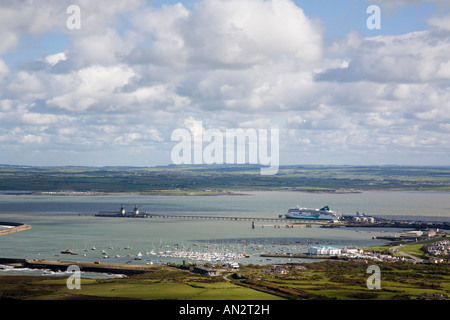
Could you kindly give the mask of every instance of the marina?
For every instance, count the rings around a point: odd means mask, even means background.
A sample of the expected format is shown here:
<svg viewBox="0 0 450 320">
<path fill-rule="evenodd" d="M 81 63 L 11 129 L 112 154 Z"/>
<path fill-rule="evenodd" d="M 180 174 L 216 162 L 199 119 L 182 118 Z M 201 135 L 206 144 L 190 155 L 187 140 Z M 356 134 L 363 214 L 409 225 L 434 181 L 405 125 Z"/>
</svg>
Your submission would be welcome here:
<svg viewBox="0 0 450 320">
<path fill-rule="evenodd" d="M 315 194 L 292 192 L 256 192 L 237 197 L 224 196 L 204 197 L 122 195 L 118 196 L 96 196 L 0 195 L 0 204 L 3 208 L 0 219 L 30 225 L 32 229 L 3 237 L 0 246 L 2 257 L 23 259 L 54 260 L 60 259 L 87 262 L 150 265 L 193 263 L 212 263 L 267 264 L 293 262 L 306 262 L 315 260 L 305 256 L 283 258 L 287 254 L 306 254 L 310 246 L 321 246 L 326 245 L 340 248 L 351 246 L 360 248 L 390 243 L 389 237 L 410 229 L 413 224 L 403 223 L 394 228 L 386 223 L 382 225 L 371 225 L 361 219 L 358 223 L 350 220 L 338 224 L 327 221 L 288 219 L 283 218 L 289 207 L 299 203 L 303 206 L 313 208 L 320 204 L 330 204 L 330 208 L 345 213 L 365 210 L 365 214 L 392 221 L 413 220 L 427 226 L 427 221 L 436 221 L 442 224 L 449 222 L 448 214 L 449 200 L 446 193 L 378 192 L 347 194 Z M 126 211 L 134 215 L 136 207 L 145 218 L 117 218 L 120 207 L 126 208 L 127 204 L 134 204 Z M 263 257 L 262 254 L 272 254 L 274 257 Z M 424 216 L 424 212 L 435 215 Z"/>
<path fill-rule="evenodd" d="M 318 213 L 316 214 L 309 209 L 300 209 L 308 212 L 308 216 L 304 217 L 300 214 L 298 208 L 290 209 L 283 219 L 283 214 L 276 217 L 259 217 L 233 216 L 201 215 L 196 215 L 154 214 L 147 212 L 140 212 L 135 206 L 134 213 L 126 213 L 122 206 L 119 212 L 99 212 L 94 216 L 99 217 L 151 218 L 156 219 L 201 220 L 246 221 L 251 221 L 254 229 L 254 222 L 275 222 L 274 227 L 279 227 L 284 223 L 286 227 L 319 225 L 326 228 L 353 227 L 404 228 L 422 229 L 429 228 L 437 228 L 450 230 L 450 222 L 431 221 L 391 220 L 390 219 L 360 216 L 358 212 L 354 215 L 337 215 L 334 213 L 328 217 L 319 219 L 319 215 L 324 216 L 323 209 L 316 209 Z"/>
<path fill-rule="evenodd" d="M 8 222 L 0 222 L 0 236 L 18 232 L 28 230 L 32 228 L 30 225 L 20 223 Z"/>
<path fill-rule="evenodd" d="M 308 224 L 323 224 L 333 222 L 338 222 L 340 216 L 334 212 L 330 210 L 328 206 L 318 209 L 291 208 L 285 215 L 278 215 L 278 217 L 255 217 L 233 216 L 203 215 L 189 215 L 183 214 L 179 215 L 169 214 L 155 214 L 148 212 L 141 212 L 136 205 L 132 212 L 127 212 L 122 204 L 119 211 L 100 211 L 94 216 L 99 217 L 108 217 L 131 218 L 149 218 L 172 219 L 203 219 L 218 220 L 241 221 L 248 221 L 259 222 L 266 221 L 283 223 L 281 222 L 296 223 L 298 222 Z"/>
<path fill-rule="evenodd" d="M 138 216 L 141 217 L 156 219 L 177 219 L 200 220 L 213 220 L 236 221 L 243 221 L 266 222 L 291 223 L 312 224 L 317 224 L 322 225 L 328 223 L 328 221 L 312 220 L 301 220 L 294 221 L 291 219 L 282 218 L 258 217 L 248 217 L 226 216 L 217 216 L 211 215 L 207 216 L 203 215 L 185 215 L 163 214 L 154 214 L 146 213 L 145 216 Z M 99 217 L 122 217 L 121 215 L 113 214 L 106 214 L 100 212 L 94 216 Z"/>
</svg>

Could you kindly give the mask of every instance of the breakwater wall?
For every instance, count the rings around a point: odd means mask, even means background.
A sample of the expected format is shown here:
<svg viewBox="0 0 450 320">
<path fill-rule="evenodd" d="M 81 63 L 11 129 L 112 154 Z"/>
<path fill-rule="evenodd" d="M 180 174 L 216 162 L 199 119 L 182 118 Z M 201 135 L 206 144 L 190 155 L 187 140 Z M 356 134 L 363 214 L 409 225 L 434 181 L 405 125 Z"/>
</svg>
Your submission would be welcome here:
<svg viewBox="0 0 450 320">
<path fill-rule="evenodd" d="M 348 258 L 346 257 L 341 256 L 337 255 L 320 255 L 302 254 L 298 253 L 294 254 L 277 254 L 267 253 L 265 254 L 261 254 L 260 257 L 264 257 L 283 258 L 291 258 L 312 259 L 325 259 L 344 260 L 348 260 Z"/>
<path fill-rule="evenodd" d="M 158 267 L 145 265 L 127 265 L 107 263 L 85 262 L 68 261 L 50 260 L 41 260 L 37 259 L 33 260 L 23 259 L 18 259 L 0 258 L 0 264 L 9 265 L 16 267 L 35 269 L 45 269 L 55 271 L 65 271 L 69 266 L 74 265 L 79 266 L 80 271 L 89 272 L 109 273 L 114 274 L 123 274 L 127 275 L 140 274 L 153 271 Z"/>
<path fill-rule="evenodd" d="M 6 226 L 9 228 L 1 229 L 0 232 L 0 236 L 9 234 L 22 231 L 28 230 L 32 228 L 30 225 L 22 224 L 23 223 L 7 222 L 0 222 L 0 226 Z"/>
</svg>

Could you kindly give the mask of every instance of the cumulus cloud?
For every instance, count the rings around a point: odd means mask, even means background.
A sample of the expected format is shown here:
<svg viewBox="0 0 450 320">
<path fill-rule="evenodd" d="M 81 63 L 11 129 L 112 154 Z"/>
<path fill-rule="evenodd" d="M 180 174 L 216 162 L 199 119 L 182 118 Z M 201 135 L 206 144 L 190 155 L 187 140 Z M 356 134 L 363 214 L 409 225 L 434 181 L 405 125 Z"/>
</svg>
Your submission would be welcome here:
<svg viewBox="0 0 450 320">
<path fill-rule="evenodd" d="M 449 147 L 450 97 L 450 36 L 447 16 L 437 15 L 428 18 L 429 29 L 402 34 L 365 37 L 355 29 L 340 39 L 325 39 L 320 21 L 311 18 L 291 0 L 199 0 L 188 6 L 181 3 L 149 7 L 145 1 L 134 0 L 121 2 L 79 0 L 82 23 L 80 30 L 67 30 L 66 25 L 68 1 L 44 1 L 39 8 L 30 1 L 22 1 L 19 9 L 11 1 L 3 2 L 0 14 L 8 23 L 0 32 L 0 55 L 16 50 L 25 35 L 37 36 L 51 32 L 63 34 L 69 43 L 62 50 L 50 51 L 19 66 L 8 65 L 5 57 L 0 58 L 0 141 L 12 160 L 21 143 L 28 150 L 45 151 L 52 155 L 65 153 L 67 161 L 92 158 L 92 164 L 112 159 L 111 155 L 123 152 L 139 155 L 132 164 L 141 165 L 162 164 L 170 161 L 170 138 L 172 130 L 189 126 L 193 120 L 202 120 L 205 128 L 280 128 L 281 163 L 313 162 L 330 153 L 337 159 L 363 159 L 370 153 L 389 158 L 390 153 L 418 152 L 437 153 Z M 379 1 L 382 5 L 403 6 L 406 1 Z M 46 161 L 43 151 L 40 159 Z"/>
<path fill-rule="evenodd" d="M 351 51 L 351 61 L 349 61 L 347 67 L 330 69 L 318 75 L 318 80 L 351 81 L 365 80 L 379 82 L 408 82 L 431 81 L 437 80 L 436 75 L 438 72 L 444 79 L 446 75 L 446 65 L 447 59 L 450 55 L 450 35 L 437 34 L 432 31 L 428 30 L 426 31 L 414 32 L 403 35 L 395 36 L 380 36 L 372 38 L 367 38 L 360 42 L 357 47 L 350 44 L 346 47 Z"/>
<path fill-rule="evenodd" d="M 141 62 L 151 62 L 155 59 L 171 63 L 175 61 L 200 65 L 207 64 L 219 67 L 235 67 L 256 64 L 281 55 L 286 55 L 305 61 L 317 61 L 321 56 L 322 40 L 320 27 L 306 17 L 302 9 L 296 6 L 292 1 L 284 0 L 273 1 L 249 0 L 212 0 L 197 2 L 191 11 L 187 10 L 182 4 L 171 6 L 165 6 L 161 9 L 148 9 L 139 13 L 133 21 L 139 30 L 150 34 L 152 41 L 152 46 L 148 49 L 137 49 L 130 57 Z"/>
<path fill-rule="evenodd" d="M 99 105 L 104 112 L 105 108 L 114 106 L 114 90 L 125 85 L 134 74 L 132 70 L 125 66 L 102 67 L 98 66 L 93 66 L 82 69 L 75 73 L 58 78 L 66 83 L 62 94 L 55 93 L 55 96 L 48 100 L 48 105 L 65 109 L 74 112 L 81 111 L 85 111 L 91 107 Z"/>
<path fill-rule="evenodd" d="M 448 15 L 442 17 L 438 16 L 434 16 L 428 19 L 427 21 L 429 25 L 435 28 L 446 31 L 450 31 L 450 14 L 446 14 Z"/>
<path fill-rule="evenodd" d="M 447 8 L 450 4 L 447 0 L 375 0 L 377 1 L 373 1 L 373 3 L 381 5 L 382 7 L 387 9 L 391 11 L 399 7 L 406 5 L 415 5 L 427 3 L 435 3 L 440 8 Z"/>
<path fill-rule="evenodd" d="M 65 61 L 67 58 L 64 52 L 60 52 L 62 53 L 52 54 L 54 55 L 49 55 L 45 57 L 45 62 L 50 65 L 53 66 L 57 64 L 57 63 L 61 61 Z"/>
<path fill-rule="evenodd" d="M 7 77 L 9 73 L 9 69 L 5 62 L 1 59 L 0 60 L 0 83 Z"/>
</svg>

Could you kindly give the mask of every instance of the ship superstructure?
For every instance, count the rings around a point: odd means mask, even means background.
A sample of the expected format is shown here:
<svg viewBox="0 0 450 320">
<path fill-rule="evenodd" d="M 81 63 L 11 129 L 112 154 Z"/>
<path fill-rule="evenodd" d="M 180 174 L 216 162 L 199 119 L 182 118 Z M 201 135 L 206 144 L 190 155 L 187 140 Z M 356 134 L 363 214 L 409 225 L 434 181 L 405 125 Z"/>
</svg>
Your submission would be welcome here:
<svg viewBox="0 0 450 320">
<path fill-rule="evenodd" d="M 135 206 L 133 211 L 128 213 L 122 205 L 119 211 L 102 211 L 98 212 L 95 216 L 106 217 L 123 217 L 140 218 L 144 218 L 148 217 L 149 214 L 146 212 L 140 212 L 140 211 L 137 206 Z"/>
<path fill-rule="evenodd" d="M 298 206 L 297 207 L 289 209 L 285 216 L 288 219 L 294 219 L 317 220 L 340 220 L 340 215 L 334 211 L 330 210 L 328 206 L 325 206 L 319 209 L 314 209 L 302 208 Z"/>
</svg>

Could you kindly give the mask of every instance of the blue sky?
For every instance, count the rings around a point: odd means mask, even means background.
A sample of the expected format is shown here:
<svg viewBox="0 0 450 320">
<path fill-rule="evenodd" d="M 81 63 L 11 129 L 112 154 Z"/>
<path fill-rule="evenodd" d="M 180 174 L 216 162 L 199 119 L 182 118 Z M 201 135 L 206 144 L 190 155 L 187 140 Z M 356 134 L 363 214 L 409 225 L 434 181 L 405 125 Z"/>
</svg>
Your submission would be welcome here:
<svg viewBox="0 0 450 320">
<path fill-rule="evenodd" d="M 382 28 L 378 30 L 369 30 L 366 26 L 367 18 L 371 15 L 366 13 L 367 6 L 374 4 L 384 7 L 375 1 L 347 0 L 318 0 L 314 1 L 308 0 L 295 0 L 295 4 L 304 10 L 306 15 L 311 18 L 320 20 L 324 27 L 324 32 L 327 40 L 331 41 L 338 37 L 343 37 L 350 32 L 356 30 L 366 37 L 381 35 L 398 35 L 428 29 L 427 20 L 432 15 L 443 15 L 449 9 L 441 10 L 435 2 L 425 2 L 413 3 L 386 9 L 382 11 Z M 69 35 L 64 33 L 49 32 L 35 36 L 25 34 L 21 35 L 20 43 L 12 52 L 5 54 L 3 58 L 12 69 L 23 63 L 38 59 L 49 54 L 65 51 L 70 42 Z M 164 1 L 148 1 L 147 5 L 155 8 L 183 3 L 187 8 L 191 8 L 197 1 L 162 0 Z M 131 27 L 129 21 L 125 15 L 117 29 L 120 34 Z"/>
<path fill-rule="evenodd" d="M 136 0 L 120 1 L 66 1 L 48 0 L 37 3 L 22 1 L 0 3 L 0 163 L 34 165 L 122 165 L 151 166 L 171 163 L 170 152 L 174 145 L 170 135 L 175 129 L 188 127 L 195 120 L 202 121 L 206 129 L 248 128 L 261 129 L 279 128 L 280 132 L 280 164 L 390 164 L 447 165 L 450 152 L 450 4 L 443 0 L 338 0 L 239 0 L 153 1 Z M 381 30 L 371 30 L 366 27 L 367 7 L 374 4 L 381 8 Z M 66 25 L 68 5 L 80 6 L 81 30 L 69 30 Z"/>
<path fill-rule="evenodd" d="M 331 38 L 344 36 L 352 30 L 357 30 L 367 37 L 379 35 L 397 35 L 415 31 L 427 29 L 426 21 L 430 15 L 437 14 L 439 10 L 434 2 L 423 2 L 404 5 L 393 8 L 384 8 L 383 5 L 374 1 L 364 1 L 342 0 L 333 1 L 321 0 L 315 1 L 299 0 L 294 2 L 304 9 L 308 16 L 319 18 L 325 24 L 325 33 Z M 367 8 L 371 5 L 379 5 L 381 10 L 382 29 L 376 30 L 369 30 L 366 26 L 367 18 L 371 15 L 366 13 Z"/>
</svg>

